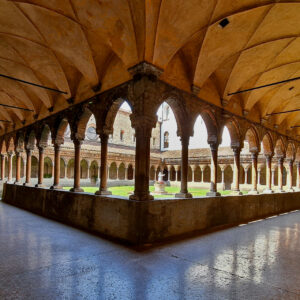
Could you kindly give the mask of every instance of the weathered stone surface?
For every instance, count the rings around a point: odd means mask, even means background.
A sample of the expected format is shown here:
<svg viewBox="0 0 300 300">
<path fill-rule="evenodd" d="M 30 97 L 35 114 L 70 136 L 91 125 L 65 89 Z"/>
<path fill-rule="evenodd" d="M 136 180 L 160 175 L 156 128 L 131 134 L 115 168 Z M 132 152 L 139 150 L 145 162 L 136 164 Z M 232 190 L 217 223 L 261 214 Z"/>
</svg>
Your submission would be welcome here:
<svg viewBox="0 0 300 300">
<path fill-rule="evenodd" d="M 16 206 L 33 212 L 37 214 L 85 229 L 93 231 L 116 239 L 134 244 L 151 243 L 174 237 L 207 230 L 221 226 L 231 226 L 272 215 L 290 211 L 300 208 L 300 192 L 253 195 L 197 198 L 183 199 L 168 199 L 149 201 L 132 201 L 121 197 L 111 196 L 106 197 L 83 193 L 71 193 L 67 191 L 53 190 L 9 184 L 4 184 L 3 201 Z"/>
</svg>

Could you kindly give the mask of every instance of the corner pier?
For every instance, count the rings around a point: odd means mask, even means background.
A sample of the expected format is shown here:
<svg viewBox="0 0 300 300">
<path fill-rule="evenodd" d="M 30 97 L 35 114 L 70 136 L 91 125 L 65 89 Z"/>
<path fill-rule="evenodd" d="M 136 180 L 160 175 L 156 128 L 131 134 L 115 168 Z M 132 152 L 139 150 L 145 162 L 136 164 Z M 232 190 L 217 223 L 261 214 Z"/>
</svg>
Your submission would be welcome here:
<svg viewBox="0 0 300 300">
<path fill-rule="evenodd" d="M 231 226 L 278 214 L 300 209 L 300 192 L 251 195 L 195 198 L 181 199 L 159 199 L 151 201 L 136 201 L 114 196 L 104 196 L 85 193 L 72 193 L 62 190 L 52 190 L 44 188 L 17 185 L 5 183 L 2 201 L 15 206 L 54 220 L 97 233 L 124 242 L 135 245 L 149 243 L 153 243 L 175 237 L 195 234 L 220 227 Z"/>
</svg>

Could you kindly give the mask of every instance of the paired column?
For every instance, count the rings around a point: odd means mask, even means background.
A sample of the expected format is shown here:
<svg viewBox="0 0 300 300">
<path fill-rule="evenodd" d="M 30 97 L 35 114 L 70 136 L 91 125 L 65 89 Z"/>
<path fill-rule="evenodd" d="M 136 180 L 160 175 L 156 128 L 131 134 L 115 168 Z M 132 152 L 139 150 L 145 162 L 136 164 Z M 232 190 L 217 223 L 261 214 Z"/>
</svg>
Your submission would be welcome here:
<svg viewBox="0 0 300 300">
<path fill-rule="evenodd" d="M 265 188 L 264 193 L 273 193 L 272 189 L 271 188 L 271 169 L 272 155 L 270 154 L 265 154 L 266 162 L 266 190 Z"/>
<path fill-rule="evenodd" d="M 210 191 L 205 195 L 210 196 L 219 196 L 222 195 L 218 192 L 217 191 L 217 172 L 218 154 L 218 144 L 216 143 L 212 143 L 210 144 L 211 154 L 211 178 Z"/>
<path fill-rule="evenodd" d="M 248 193 L 253 194 L 258 194 L 257 186 L 258 180 L 258 175 L 260 172 L 258 173 L 257 164 L 258 158 L 258 154 L 257 152 L 253 152 L 252 154 L 251 152 L 252 166 L 252 190 Z"/>
<path fill-rule="evenodd" d="M 7 181 L 8 183 L 12 183 L 12 152 L 8 152 L 7 154 L 8 162 L 8 177 Z"/>
<path fill-rule="evenodd" d="M 60 189 L 63 188 L 59 186 L 60 174 L 60 158 L 61 144 L 56 144 L 58 143 L 54 144 L 54 182 L 50 189 Z"/>
<path fill-rule="evenodd" d="M 5 177 L 5 158 L 4 154 L 1 154 L 1 181 L 3 181 Z"/>
<path fill-rule="evenodd" d="M 111 192 L 107 190 L 107 184 L 108 172 L 107 159 L 108 145 L 108 141 L 109 135 L 104 133 L 102 133 L 100 134 L 101 144 L 101 152 L 100 171 L 100 185 L 99 190 L 94 194 L 99 195 L 111 195 Z"/>
<path fill-rule="evenodd" d="M 154 198 L 149 191 L 149 181 L 150 159 L 150 142 L 152 130 L 155 127 L 157 119 L 156 117 L 154 118 L 148 117 L 144 115 L 136 115 L 132 114 L 130 117 L 132 122 L 132 127 L 135 128 L 136 138 L 135 164 L 134 176 L 135 180 L 135 185 L 134 194 L 130 196 L 130 200 L 137 200 L 142 201 L 153 200 Z"/>
<path fill-rule="evenodd" d="M 278 160 L 278 191 L 280 192 L 284 192 L 283 187 L 283 157 L 279 157 Z"/>
<path fill-rule="evenodd" d="M 36 187 L 43 187 L 44 168 L 44 147 L 39 146 L 38 148 L 39 152 L 39 158 L 38 175 L 38 184 L 37 182 Z"/>
<path fill-rule="evenodd" d="M 30 186 L 31 184 L 30 185 L 31 175 L 31 164 L 32 150 L 30 149 L 26 149 L 26 176 L 24 185 L 26 186 Z"/>
<path fill-rule="evenodd" d="M 288 161 L 289 172 L 288 173 L 288 190 L 289 192 L 293 192 L 294 190 L 292 186 L 293 180 L 293 164 L 294 160 L 290 159 Z"/>
<path fill-rule="evenodd" d="M 241 149 L 238 147 L 234 147 L 236 148 L 232 148 L 234 155 L 234 163 L 233 186 L 233 190 L 232 194 L 237 195 L 242 195 L 242 193 L 240 191 L 240 153 Z"/>
<path fill-rule="evenodd" d="M 71 192 L 83 192 L 84 190 L 80 188 L 80 156 L 82 140 L 75 139 L 74 141 L 73 139 L 75 153 L 74 166 L 74 183 L 73 188 L 70 189 Z"/>
<path fill-rule="evenodd" d="M 192 196 L 188 191 L 187 183 L 188 181 L 188 149 L 190 136 L 188 135 L 182 135 L 181 138 L 182 149 L 181 156 L 181 186 L 180 193 L 175 194 L 175 197 L 178 198 L 191 198 Z"/>
<path fill-rule="evenodd" d="M 20 184 L 20 177 L 21 161 L 21 156 L 19 151 L 17 151 L 15 152 L 16 156 L 16 177 L 15 184 Z"/>
</svg>

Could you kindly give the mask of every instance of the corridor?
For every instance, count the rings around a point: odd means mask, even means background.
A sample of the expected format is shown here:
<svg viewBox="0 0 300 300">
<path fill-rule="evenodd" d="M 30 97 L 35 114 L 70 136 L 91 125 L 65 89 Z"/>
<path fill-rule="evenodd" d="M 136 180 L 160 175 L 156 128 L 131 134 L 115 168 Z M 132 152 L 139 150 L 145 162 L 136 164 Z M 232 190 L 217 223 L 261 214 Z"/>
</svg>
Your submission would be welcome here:
<svg viewBox="0 0 300 300">
<path fill-rule="evenodd" d="M 300 299 L 300 211 L 294 212 L 237 227 L 174 243 L 159 245 L 151 249 L 138 251 L 106 240 L 90 234 L 41 217 L 0 202 L 0 299 L 165 299 Z"/>
</svg>

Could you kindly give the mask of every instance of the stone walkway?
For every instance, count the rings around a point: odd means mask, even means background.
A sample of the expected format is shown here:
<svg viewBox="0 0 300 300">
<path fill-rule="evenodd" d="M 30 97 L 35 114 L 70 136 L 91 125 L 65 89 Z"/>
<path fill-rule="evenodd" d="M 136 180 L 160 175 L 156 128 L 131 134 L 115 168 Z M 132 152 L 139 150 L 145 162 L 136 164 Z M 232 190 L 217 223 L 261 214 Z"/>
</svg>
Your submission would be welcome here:
<svg viewBox="0 0 300 300">
<path fill-rule="evenodd" d="M 32 214 L 0 202 L 0 299 L 135 299 L 139 300 L 154 299 L 300 299 L 300 212 L 295 212 L 234 228 L 171 244 L 161 245 L 148 250 L 136 251 L 81 231 Z"/>
</svg>

